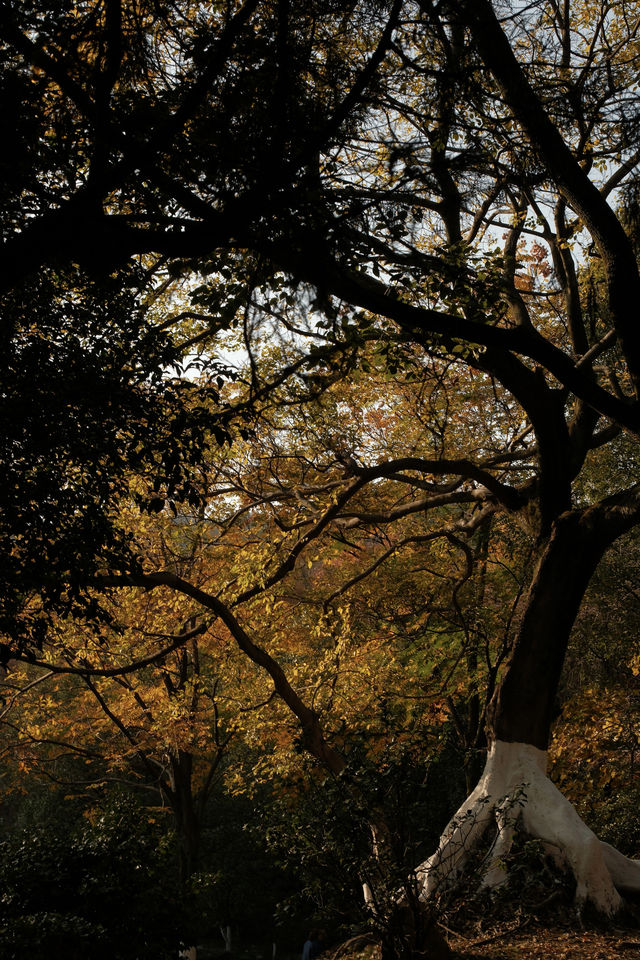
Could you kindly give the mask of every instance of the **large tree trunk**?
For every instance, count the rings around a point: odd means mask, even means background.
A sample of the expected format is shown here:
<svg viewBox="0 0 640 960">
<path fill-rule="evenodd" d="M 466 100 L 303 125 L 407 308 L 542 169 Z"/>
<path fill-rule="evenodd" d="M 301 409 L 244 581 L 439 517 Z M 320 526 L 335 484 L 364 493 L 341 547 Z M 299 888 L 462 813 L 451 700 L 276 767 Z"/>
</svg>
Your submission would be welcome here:
<svg viewBox="0 0 640 960">
<path fill-rule="evenodd" d="M 497 832 L 485 861 L 483 885 L 493 888 L 506 880 L 504 857 L 509 852 L 518 822 L 528 835 L 542 840 L 557 861 L 572 870 L 576 881 L 576 900 L 579 908 L 587 901 L 609 916 L 621 907 L 620 891 L 640 891 L 640 862 L 631 861 L 606 844 L 600 842 L 546 775 L 547 751 L 554 701 L 571 629 L 592 572 L 615 531 L 611 525 L 603 526 L 603 514 L 578 511 L 560 516 L 546 542 L 527 597 L 524 613 L 508 666 L 489 707 L 487 731 L 489 748 L 484 771 L 477 785 L 445 829 L 437 851 L 417 869 L 424 899 L 462 872 L 472 850 L 490 826 Z"/>
</svg>

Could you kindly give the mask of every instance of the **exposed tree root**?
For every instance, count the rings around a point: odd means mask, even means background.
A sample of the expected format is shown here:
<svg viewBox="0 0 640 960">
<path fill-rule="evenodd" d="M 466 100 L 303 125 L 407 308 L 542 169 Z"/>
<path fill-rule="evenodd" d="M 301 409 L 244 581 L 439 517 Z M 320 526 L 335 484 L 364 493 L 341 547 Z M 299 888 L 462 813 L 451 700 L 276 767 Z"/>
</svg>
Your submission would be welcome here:
<svg viewBox="0 0 640 960">
<path fill-rule="evenodd" d="M 511 847 L 518 821 L 526 834 L 543 842 L 556 861 L 571 870 L 576 881 L 576 903 L 579 911 L 587 901 L 605 915 L 613 915 L 622 905 L 619 891 L 640 891 L 640 861 L 631 860 L 597 838 L 581 819 L 575 809 L 546 776 L 546 752 L 527 744 L 497 741 L 491 747 L 483 774 L 477 786 L 458 811 L 444 832 L 437 851 L 417 869 L 422 898 L 426 899 L 461 874 L 470 855 L 490 825 L 498 828 L 496 838 L 486 858 L 482 886 L 494 888 L 506 880 L 505 858 Z"/>
</svg>

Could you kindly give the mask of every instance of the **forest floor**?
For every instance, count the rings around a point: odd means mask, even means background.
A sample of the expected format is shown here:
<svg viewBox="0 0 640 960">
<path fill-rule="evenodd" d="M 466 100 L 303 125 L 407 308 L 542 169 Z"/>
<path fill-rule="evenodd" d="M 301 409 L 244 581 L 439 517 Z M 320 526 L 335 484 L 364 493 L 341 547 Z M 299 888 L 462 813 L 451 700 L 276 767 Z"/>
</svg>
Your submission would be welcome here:
<svg viewBox="0 0 640 960">
<path fill-rule="evenodd" d="M 611 960 L 640 958 L 640 931 L 611 930 L 607 932 L 596 930 L 577 931 L 564 928 L 526 925 L 513 929 L 500 929 L 476 938 L 450 935 L 449 940 L 455 960 Z"/>
<path fill-rule="evenodd" d="M 517 921 L 489 924 L 487 928 L 474 934 L 468 930 L 463 935 L 452 930 L 443 929 L 452 951 L 451 960 L 619 960 L 640 960 L 640 930 L 635 923 L 632 928 L 610 927 L 580 929 L 576 924 L 554 924 L 528 919 Z M 369 945 L 363 949 L 329 952 L 327 956 L 334 956 L 340 960 L 380 960 L 380 950 L 378 946 Z"/>
</svg>

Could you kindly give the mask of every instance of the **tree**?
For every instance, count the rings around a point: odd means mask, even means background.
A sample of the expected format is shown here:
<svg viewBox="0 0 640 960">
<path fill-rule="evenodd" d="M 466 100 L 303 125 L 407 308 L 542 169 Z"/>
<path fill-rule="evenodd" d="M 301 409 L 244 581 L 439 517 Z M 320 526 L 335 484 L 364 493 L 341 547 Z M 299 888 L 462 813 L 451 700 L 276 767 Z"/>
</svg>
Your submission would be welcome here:
<svg viewBox="0 0 640 960">
<path fill-rule="evenodd" d="M 261 724 L 255 715 L 271 700 L 262 683 L 256 686 L 242 659 L 206 624 L 196 623 L 191 604 L 179 595 L 165 590 L 144 596 L 137 591 L 120 591 L 117 598 L 102 599 L 108 618 L 99 633 L 94 624 L 82 625 L 70 619 L 50 620 L 47 653 L 52 669 L 42 674 L 28 663 L 11 671 L 0 684 L 3 706 L 0 712 L 0 727 L 5 732 L 2 755 L 16 766 L 81 792 L 120 782 L 153 794 L 173 815 L 179 858 L 178 884 L 185 894 L 200 867 L 202 830 L 211 795 L 229 762 L 230 744 L 242 734 L 243 728 Z M 145 562 L 171 561 L 182 567 L 194 584 L 216 575 L 209 556 L 202 554 L 202 522 L 189 522 L 189 517 L 142 516 L 132 503 L 128 514 L 137 533 L 136 544 L 145 547 Z M 65 768 L 76 758 L 81 771 Z M 165 645 L 159 657 L 156 649 L 159 640 Z"/>
<path fill-rule="evenodd" d="M 266 375 L 254 365 L 236 415 L 269 398 L 286 381 L 291 399 L 320 394 L 338 372 L 358 364 L 366 373 L 369 351 L 378 349 L 392 371 L 408 355 L 431 369 L 437 382 L 469 377 L 483 397 L 463 432 L 426 430 L 433 451 L 380 461 L 373 450 L 335 451 L 335 500 L 293 529 L 261 579 L 224 601 L 168 571 L 110 570 L 95 585 L 169 586 L 201 603 L 225 624 L 246 654 L 271 674 L 275 687 L 303 725 L 306 745 L 336 774 L 343 762 L 323 736 L 317 716 L 292 685 L 281 664 L 253 639 L 235 612 L 284 580 L 323 531 L 346 522 L 373 524 L 372 513 L 350 507 L 383 481 L 404 492 L 403 514 L 442 504 L 456 505 L 462 536 L 478 531 L 480 511 L 513 517 L 524 529 L 533 553 L 532 577 L 513 618 L 509 661 L 495 684 L 486 718 L 488 766 L 433 857 L 418 870 L 426 895 L 463 866 L 468 849 L 492 820 L 499 828 L 485 880 L 490 886 L 504 877 L 499 862 L 509 847 L 517 815 L 528 832 L 560 847 L 576 877 L 578 903 L 589 900 L 608 914 L 620 907 L 619 890 L 638 888 L 637 867 L 597 840 L 544 775 L 553 703 L 572 626 L 591 576 L 605 551 L 640 520 L 635 457 L 601 489 L 587 491 L 578 478 L 603 451 L 638 441 L 640 352 L 633 311 L 640 289 L 636 252 L 637 76 L 636 2 L 493 4 L 487 0 L 351 5 L 337 17 L 333 4 L 253 3 L 202 11 L 187 4 L 128 7 L 114 0 L 44 19 L 39 3 L 11 7 L 3 31 L 11 103 L 22 103 L 33 83 L 41 95 L 30 156 L 9 183 L 4 251 L 9 297 L 21 278 L 52 262 L 100 259 L 111 267 L 134 255 L 161 254 L 174 276 L 197 270 L 203 281 L 193 293 L 199 350 L 211 354 L 219 327 L 236 323 L 251 353 L 258 337 L 289 336 L 289 360 Z M 160 483 L 157 500 L 172 500 L 170 486 Z M 486 430 L 480 443 L 473 432 L 480 418 Z"/>
<path fill-rule="evenodd" d="M 363 809 L 393 843 L 373 874 L 369 856 L 363 859 L 360 871 L 377 902 L 376 923 L 383 934 L 389 922 L 400 867 L 407 862 L 406 836 L 433 834 L 426 826 L 396 835 L 386 799 L 396 759 L 424 777 L 424 755 L 437 750 L 437 722 L 453 710 L 460 730 L 466 690 L 457 639 L 464 626 L 462 589 L 470 578 L 466 553 L 454 536 L 455 518 L 439 512 L 443 530 L 430 530 L 408 502 L 404 524 L 399 510 L 391 535 L 384 533 L 385 513 L 398 504 L 393 485 L 383 484 L 348 503 L 350 511 L 383 512 L 371 532 L 321 525 L 312 541 L 312 559 L 267 586 L 274 559 L 284 562 L 313 511 L 332 510 L 334 493 L 344 484 L 345 466 L 325 449 L 327 433 L 347 441 L 352 422 L 361 422 L 380 452 L 394 447 L 396 436 L 421 442 L 413 421 L 426 380 L 420 371 L 394 385 L 381 363 L 378 375 L 387 388 L 386 410 L 379 409 L 379 386 L 366 379 L 325 389 L 321 402 L 267 409 L 249 442 L 213 459 L 200 484 L 203 506 L 192 514 L 182 509 L 141 518 L 134 503 L 120 512 L 146 569 L 171 570 L 205 597 L 211 582 L 224 599 L 248 592 L 248 599 L 241 601 L 243 622 L 250 624 L 253 644 L 259 643 L 283 664 L 293 686 L 314 709 L 313 731 L 323 737 L 336 771 L 351 768 L 335 789 L 357 804 L 353 816 L 361 833 Z M 187 621 L 194 610 L 188 599 L 176 600 L 166 588 L 138 596 L 122 589 L 110 604 L 111 624 L 98 633 L 63 622 L 41 665 L 50 670 L 76 670 L 102 709 L 80 695 L 75 706 L 65 705 L 65 720 L 76 732 L 76 749 L 111 755 L 112 776 L 128 761 L 146 779 L 158 782 L 175 812 L 186 855 L 195 856 L 198 826 L 191 780 L 191 767 L 219 747 L 210 742 L 197 701 L 210 693 L 211 676 L 189 677 L 190 648 L 197 645 L 200 670 L 210 657 L 212 641 L 206 619 L 190 625 L 186 647 L 158 661 L 153 638 L 180 639 L 174 619 Z M 244 704 L 245 736 L 260 745 L 259 775 L 287 780 L 295 775 L 300 760 L 291 752 L 296 738 L 271 703 L 268 716 L 255 719 Z M 71 738 L 42 685 L 34 688 L 31 671 L 25 676 L 27 704 L 26 750 L 50 737 L 55 757 Z M 395 610 L 410 581 L 415 581 L 416 610 L 405 609 L 397 629 L 389 635 L 387 610 Z M 226 660 L 219 697 L 228 697 L 228 679 L 241 667 L 222 645 L 216 657 Z M 118 677 L 118 666 L 133 656 L 139 665 L 149 652 L 156 663 Z M 365 775 L 372 764 L 388 771 L 375 790 Z M 447 615 L 448 594 L 454 593 L 456 614 Z M 468 732 L 473 742 L 479 732 L 477 715 Z M 359 555 L 372 563 L 373 570 L 360 570 Z M 248 698 L 247 671 L 243 671 L 244 700 Z M 434 677 L 437 668 L 454 680 Z M 429 638 L 431 649 L 415 652 Z M 20 678 L 14 671 L 9 680 L 17 687 Z M 10 741 L 7 749 L 14 753 L 21 747 Z M 420 569 L 425 560 L 436 572 Z M 224 644 L 224 629 L 214 642 Z M 381 546 L 387 556 L 375 560 Z M 269 743 L 278 745 L 271 758 Z"/>
</svg>

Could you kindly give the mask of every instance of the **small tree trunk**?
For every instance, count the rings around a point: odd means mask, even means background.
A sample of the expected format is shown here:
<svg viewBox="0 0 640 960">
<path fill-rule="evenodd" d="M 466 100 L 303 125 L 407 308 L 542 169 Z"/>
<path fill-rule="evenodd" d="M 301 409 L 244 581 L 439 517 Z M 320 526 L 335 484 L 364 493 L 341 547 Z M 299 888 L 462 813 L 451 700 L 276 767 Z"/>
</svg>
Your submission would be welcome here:
<svg viewBox="0 0 640 960">
<path fill-rule="evenodd" d="M 388 920 L 382 933 L 381 942 L 381 960 L 413 960 L 417 957 L 421 957 L 425 960 L 450 960 L 451 950 L 436 921 L 434 912 L 424 904 L 417 903 L 409 904 L 406 901 L 398 904 L 392 915 Z"/>
<path fill-rule="evenodd" d="M 380 810 L 370 822 L 372 837 L 372 845 L 376 866 L 368 878 L 375 887 L 379 886 L 384 891 L 382 897 L 378 900 L 368 881 L 363 884 L 365 900 L 375 918 L 378 935 L 380 939 L 382 960 L 410 960 L 418 955 L 427 960 L 447 960 L 450 956 L 449 947 L 436 922 L 436 914 L 431 906 L 421 901 L 416 894 L 415 885 L 408 885 L 403 892 L 389 891 L 389 877 L 395 874 L 391 835 Z"/>
<path fill-rule="evenodd" d="M 178 751 L 171 759 L 171 786 L 164 789 L 174 815 L 178 842 L 179 872 L 179 881 L 183 895 L 189 896 L 192 877 L 197 870 L 199 861 L 201 824 L 197 812 L 192 787 L 192 756 L 188 752 Z M 188 943 L 183 946 L 180 956 L 192 960 L 196 960 L 197 949 L 194 943 Z"/>
<path fill-rule="evenodd" d="M 224 942 L 225 948 L 225 953 L 231 953 L 232 949 L 232 936 L 231 925 L 224 926 L 220 925 L 219 929 Z"/>
</svg>

